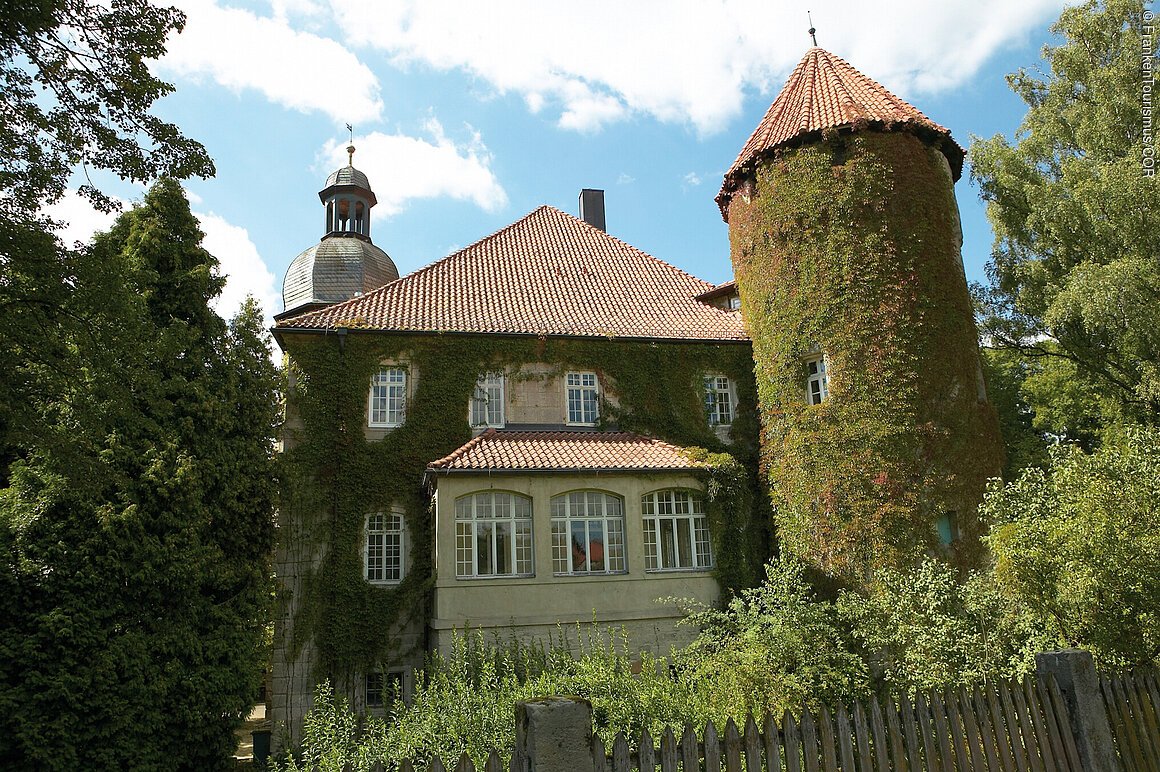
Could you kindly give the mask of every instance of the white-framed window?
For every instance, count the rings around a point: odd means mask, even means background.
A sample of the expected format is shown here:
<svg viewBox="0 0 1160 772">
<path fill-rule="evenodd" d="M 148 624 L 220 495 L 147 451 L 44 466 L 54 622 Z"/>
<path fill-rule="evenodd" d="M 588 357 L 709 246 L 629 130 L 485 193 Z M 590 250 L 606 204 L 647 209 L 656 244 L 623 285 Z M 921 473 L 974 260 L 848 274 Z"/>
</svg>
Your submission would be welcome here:
<svg viewBox="0 0 1160 772">
<path fill-rule="evenodd" d="M 740 310 L 741 306 L 741 300 L 739 295 L 731 295 L 728 300 L 728 310 Z"/>
<path fill-rule="evenodd" d="M 477 381 L 471 404 L 471 426 L 476 427 L 489 427 L 502 428 L 505 424 L 504 399 L 505 378 L 503 372 L 489 372 L 482 375 Z"/>
<path fill-rule="evenodd" d="M 384 671 L 372 671 L 364 675 L 364 703 L 367 708 L 381 708 L 403 697 L 404 673 L 400 670 Z"/>
<path fill-rule="evenodd" d="M 368 424 L 372 427 L 394 427 L 401 426 L 405 420 L 407 385 L 407 372 L 404 368 L 392 367 L 379 369 L 372 378 L 368 409 Z"/>
<path fill-rule="evenodd" d="M 374 513 L 367 516 L 364 547 L 364 578 L 371 583 L 397 583 L 405 576 L 404 553 L 404 518 L 401 512 L 393 511 L 386 513 Z"/>
<path fill-rule="evenodd" d="M 567 425 L 595 425 L 598 419 L 599 394 L 596 373 L 587 371 L 573 371 L 566 374 Z"/>
<path fill-rule="evenodd" d="M 622 573 L 626 571 L 623 500 L 619 497 L 599 491 L 571 491 L 551 498 L 553 559 L 554 574 L 587 574 Z"/>
<path fill-rule="evenodd" d="M 828 396 L 827 360 L 825 355 L 817 355 L 805 361 L 807 375 L 806 386 L 807 401 L 811 405 L 821 404 Z"/>
<path fill-rule="evenodd" d="M 712 568 L 713 560 L 709 529 L 702 496 L 695 491 L 675 489 L 650 492 L 642 497 L 641 507 L 643 519 L 645 546 L 645 568 L 650 571 Z"/>
<path fill-rule="evenodd" d="M 733 388 L 729 378 L 714 374 L 704 376 L 705 406 L 705 411 L 708 422 L 711 427 L 724 426 L 731 426 L 733 417 Z"/>
<path fill-rule="evenodd" d="M 456 577 L 471 577 L 533 576 L 532 525 L 532 502 L 530 498 L 515 493 L 486 491 L 458 497 L 455 503 L 456 535 Z"/>
</svg>

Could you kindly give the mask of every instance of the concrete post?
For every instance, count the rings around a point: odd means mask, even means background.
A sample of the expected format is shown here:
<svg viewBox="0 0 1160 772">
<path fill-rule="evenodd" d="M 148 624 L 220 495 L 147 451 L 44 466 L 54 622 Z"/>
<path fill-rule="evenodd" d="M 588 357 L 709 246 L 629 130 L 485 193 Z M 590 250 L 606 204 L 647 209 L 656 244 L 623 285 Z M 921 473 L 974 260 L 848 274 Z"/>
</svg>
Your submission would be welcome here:
<svg viewBox="0 0 1160 772">
<path fill-rule="evenodd" d="M 546 697 L 516 704 L 516 743 L 517 755 L 525 760 L 526 772 L 593 772 L 592 745 L 592 705 L 587 700 L 576 697 Z"/>
<path fill-rule="evenodd" d="M 1091 653 L 1080 649 L 1069 649 L 1058 651 L 1037 653 L 1036 668 L 1040 676 L 1054 675 L 1067 707 L 1080 761 L 1084 769 L 1096 772 L 1118 772 L 1120 767 L 1113 743 L 1105 706 L 1100 691 L 1099 680 Z"/>
</svg>

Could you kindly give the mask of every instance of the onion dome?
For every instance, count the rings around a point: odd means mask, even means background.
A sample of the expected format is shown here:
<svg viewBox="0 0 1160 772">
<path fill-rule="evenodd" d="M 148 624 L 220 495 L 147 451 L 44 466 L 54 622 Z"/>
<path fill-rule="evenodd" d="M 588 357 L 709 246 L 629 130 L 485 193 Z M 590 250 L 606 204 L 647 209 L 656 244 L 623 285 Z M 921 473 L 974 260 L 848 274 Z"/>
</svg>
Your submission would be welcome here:
<svg viewBox="0 0 1160 772">
<path fill-rule="evenodd" d="M 352 166 L 354 146 L 347 147 L 349 158 L 348 165 L 330 173 L 319 196 L 325 208 L 325 232 L 320 242 L 299 254 L 291 263 L 284 277 L 283 290 L 284 311 L 280 317 L 351 299 L 398 279 L 398 269 L 387 253 L 372 243 L 370 232 L 370 209 L 378 203 L 366 175 Z"/>
</svg>

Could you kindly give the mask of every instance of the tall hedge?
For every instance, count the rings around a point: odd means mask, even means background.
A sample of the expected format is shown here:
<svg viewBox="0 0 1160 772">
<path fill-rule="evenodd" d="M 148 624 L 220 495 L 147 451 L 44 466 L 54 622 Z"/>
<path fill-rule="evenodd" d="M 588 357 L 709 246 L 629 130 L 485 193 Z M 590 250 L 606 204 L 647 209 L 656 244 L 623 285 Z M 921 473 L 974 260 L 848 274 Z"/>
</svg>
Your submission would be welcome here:
<svg viewBox="0 0 1160 772">
<path fill-rule="evenodd" d="M 876 568 L 915 565 L 924 554 L 944 552 L 958 564 L 974 564 L 980 556 L 977 508 L 988 478 L 999 474 L 1004 460 L 995 411 L 982 395 L 980 360 L 970 300 L 960 258 L 961 234 L 949 165 L 941 153 L 911 134 L 863 131 L 835 136 L 762 160 L 751 183 L 733 197 L 728 210 L 732 259 L 753 348 L 762 427 L 761 456 L 781 543 L 841 583 L 859 583 Z M 829 398 L 819 405 L 807 404 L 806 360 L 820 351 L 828 360 Z M 960 537 L 946 550 L 939 543 L 937 522 L 945 516 L 954 520 Z"/>
</svg>

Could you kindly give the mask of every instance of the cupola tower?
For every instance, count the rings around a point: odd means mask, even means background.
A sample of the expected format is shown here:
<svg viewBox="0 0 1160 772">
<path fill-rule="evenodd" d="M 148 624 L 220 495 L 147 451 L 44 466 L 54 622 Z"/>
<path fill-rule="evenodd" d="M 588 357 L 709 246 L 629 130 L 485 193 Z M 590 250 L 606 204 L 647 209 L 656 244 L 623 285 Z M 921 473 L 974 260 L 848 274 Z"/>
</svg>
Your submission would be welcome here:
<svg viewBox="0 0 1160 772">
<path fill-rule="evenodd" d="M 835 55 L 815 46 L 805 55 L 727 173 L 717 201 L 729 227 L 732 263 L 753 348 L 762 422 L 762 463 L 782 544 L 843 584 L 862 584 L 880 567 L 913 565 L 926 554 L 943 555 L 958 565 L 972 565 L 982 557 L 976 511 L 988 479 L 1001 473 L 1003 454 L 995 411 L 987 399 L 972 308 L 961 258 L 961 229 L 953 186 L 961 174 L 964 152 L 945 129 Z"/>
<path fill-rule="evenodd" d="M 378 202 L 366 175 L 353 166 L 354 145 L 347 146 L 349 164 L 330 173 L 319 196 L 325 209 L 324 235 L 319 243 L 301 253 L 293 260 L 284 277 L 283 291 L 284 309 L 279 318 L 344 301 L 398 279 L 397 268 L 387 253 L 372 243 L 370 211 Z"/>
</svg>

